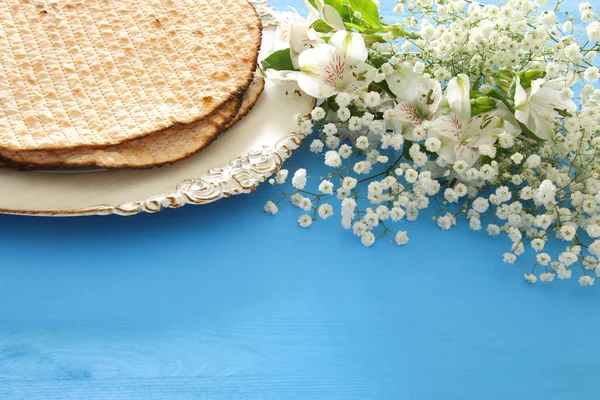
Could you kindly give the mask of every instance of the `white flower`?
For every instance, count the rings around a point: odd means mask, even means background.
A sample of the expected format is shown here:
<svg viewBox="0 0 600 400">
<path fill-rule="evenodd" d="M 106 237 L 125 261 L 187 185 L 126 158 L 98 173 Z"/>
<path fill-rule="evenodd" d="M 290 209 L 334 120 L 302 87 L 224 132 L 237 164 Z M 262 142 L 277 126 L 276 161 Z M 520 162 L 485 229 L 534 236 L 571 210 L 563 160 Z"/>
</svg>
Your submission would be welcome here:
<svg viewBox="0 0 600 400">
<path fill-rule="evenodd" d="M 331 205 L 327 204 L 322 204 L 318 209 L 318 214 L 321 219 L 326 219 L 333 215 L 333 209 Z"/>
<path fill-rule="evenodd" d="M 346 29 L 342 18 L 334 7 L 328 4 L 325 4 L 324 0 L 315 0 L 314 2 L 317 8 L 316 10 L 309 2 L 305 0 L 305 3 L 311 15 L 318 15 L 319 11 L 322 15 L 323 19 L 325 23 L 336 30 L 344 30 Z"/>
<path fill-rule="evenodd" d="M 531 240 L 531 246 L 536 252 L 540 252 L 544 248 L 545 244 L 545 241 L 542 239 L 538 238 Z"/>
<path fill-rule="evenodd" d="M 600 22 L 598 21 L 594 21 L 587 26 L 586 31 L 586 32 L 588 36 L 591 41 L 600 41 Z"/>
<path fill-rule="evenodd" d="M 521 153 L 515 153 L 510 157 L 513 162 L 518 165 L 521 163 L 524 157 Z"/>
<path fill-rule="evenodd" d="M 347 93 L 341 92 L 343 93 L 339 93 L 335 98 L 335 102 L 340 108 L 344 108 L 349 106 L 352 101 L 352 97 Z"/>
<path fill-rule="evenodd" d="M 319 107 L 317 107 L 311 112 L 311 116 L 313 120 L 318 121 L 322 120 L 326 117 L 326 113 L 323 108 Z"/>
<path fill-rule="evenodd" d="M 539 264 L 543 266 L 545 266 L 549 264 L 551 260 L 551 257 L 546 253 L 540 253 L 536 255 L 536 259 Z"/>
<path fill-rule="evenodd" d="M 536 192 L 535 197 L 536 201 L 542 204 L 547 204 L 554 200 L 556 193 L 557 187 L 549 180 L 544 180 Z"/>
<path fill-rule="evenodd" d="M 341 166 L 342 165 L 342 161 L 340 156 L 338 152 L 334 150 L 331 150 L 326 152 L 325 157 L 325 165 L 326 165 L 333 168 L 337 168 Z"/>
<path fill-rule="evenodd" d="M 365 104 L 365 106 L 369 108 L 373 108 L 378 107 L 381 103 L 381 95 L 377 92 L 369 92 L 364 95 L 363 100 Z"/>
<path fill-rule="evenodd" d="M 338 133 L 338 130 L 335 124 L 331 123 L 327 123 L 323 128 L 323 132 L 327 137 L 332 136 Z"/>
<path fill-rule="evenodd" d="M 409 238 L 406 231 L 400 231 L 396 234 L 395 239 L 395 241 L 398 246 L 402 246 L 408 243 L 409 239 Z"/>
<path fill-rule="evenodd" d="M 295 188 L 299 190 L 303 190 L 305 187 L 307 182 L 306 173 L 306 169 L 301 168 L 296 171 L 292 179 L 292 184 Z"/>
<path fill-rule="evenodd" d="M 351 190 L 355 188 L 357 184 L 358 180 L 352 177 L 344 177 L 342 181 L 342 186 L 344 189 Z"/>
<path fill-rule="evenodd" d="M 596 240 L 588 247 L 589 252 L 598 258 L 600 258 L 600 239 Z"/>
<path fill-rule="evenodd" d="M 497 236 L 501 231 L 500 227 L 494 224 L 489 224 L 486 229 L 489 235 L 492 236 Z"/>
<path fill-rule="evenodd" d="M 446 96 L 451 110 L 460 120 L 465 121 L 469 120 L 471 117 L 470 90 L 471 89 L 469 77 L 463 74 L 459 74 L 458 76 L 450 80 L 448 83 L 446 91 Z"/>
<path fill-rule="evenodd" d="M 361 118 L 354 116 L 352 116 L 348 121 L 348 128 L 352 131 L 357 131 L 361 129 L 363 125 L 363 121 Z"/>
<path fill-rule="evenodd" d="M 373 233 L 369 231 L 366 231 L 361 237 L 361 242 L 365 247 L 369 247 L 374 244 L 375 240 L 375 237 Z"/>
<path fill-rule="evenodd" d="M 368 149 L 369 145 L 369 141 L 367 137 L 365 136 L 361 136 L 356 139 L 355 145 L 358 149 L 363 150 L 364 150 Z"/>
<path fill-rule="evenodd" d="M 538 168 L 541 162 L 541 158 L 539 155 L 535 154 L 533 154 L 528 157 L 525 163 L 525 166 L 529 168 Z"/>
<path fill-rule="evenodd" d="M 286 169 L 281 169 L 281 170 L 277 172 L 275 176 L 275 180 L 277 184 L 283 184 L 285 183 L 289 173 L 290 172 Z"/>
<path fill-rule="evenodd" d="M 535 284 L 537 282 L 538 278 L 533 274 L 526 274 L 525 273 L 524 278 L 528 283 Z"/>
<path fill-rule="evenodd" d="M 457 160 L 464 160 L 470 167 L 479 159 L 481 147 L 485 145 L 493 145 L 500 134 L 504 133 L 504 129 L 501 125 L 501 120 L 490 114 L 481 114 L 464 122 L 456 116 L 451 114 L 447 116 L 443 116 L 434 121 L 429 131 L 430 137 L 437 137 L 441 142 L 441 147 L 438 151 L 439 156 L 450 164 L 454 164 Z"/>
<path fill-rule="evenodd" d="M 561 235 L 563 240 L 568 241 L 569 241 L 573 240 L 576 234 L 576 227 L 575 227 L 571 225 L 565 225 L 561 227 L 560 232 Z"/>
<path fill-rule="evenodd" d="M 526 125 L 535 135 L 544 140 L 553 139 L 555 131 L 554 126 L 555 119 L 560 117 L 566 113 L 573 113 L 576 109 L 576 105 L 570 100 L 564 99 L 561 95 L 560 90 L 571 86 L 575 82 L 569 81 L 565 78 L 559 78 L 547 81 L 543 79 L 539 79 L 533 82 L 531 88 L 525 90 L 521 85 L 520 78 L 517 78 L 515 96 L 515 116 L 517 120 Z"/>
<path fill-rule="evenodd" d="M 437 221 L 438 226 L 443 230 L 449 230 L 453 226 L 456 224 L 456 219 L 453 214 L 447 213 L 443 216 L 438 218 Z"/>
<path fill-rule="evenodd" d="M 551 282 L 554 280 L 555 276 L 555 274 L 554 273 L 546 272 L 541 274 L 540 275 L 540 281 L 544 283 Z"/>
<path fill-rule="evenodd" d="M 556 271 L 558 278 L 562 280 L 566 279 L 570 279 L 572 275 L 572 270 L 568 269 L 567 269 L 563 266 L 558 268 L 557 267 Z"/>
<path fill-rule="evenodd" d="M 309 211 L 312 209 L 313 205 L 311 200 L 309 199 L 311 198 L 303 197 L 302 197 L 297 206 L 305 211 Z"/>
<path fill-rule="evenodd" d="M 400 221 L 405 215 L 405 211 L 400 207 L 395 207 L 390 210 L 390 218 L 395 222 Z"/>
<path fill-rule="evenodd" d="M 578 281 L 581 286 L 593 286 L 594 284 L 594 278 L 593 278 L 589 276 L 581 276 Z"/>
<path fill-rule="evenodd" d="M 303 228 L 308 228 L 312 223 L 312 219 L 309 215 L 305 214 L 303 214 L 298 220 L 299 225 Z"/>
<path fill-rule="evenodd" d="M 578 256 L 574 253 L 567 251 L 560 253 L 558 260 L 563 264 L 566 266 L 570 266 L 574 264 L 578 260 Z"/>
<path fill-rule="evenodd" d="M 473 206 L 472 204 L 473 209 L 479 213 L 483 213 L 487 211 L 489 208 L 489 202 L 487 199 L 479 197 L 473 201 Z"/>
<path fill-rule="evenodd" d="M 451 188 L 447 188 L 444 192 L 444 198 L 450 203 L 457 203 L 458 201 L 458 196 L 456 192 Z"/>
<path fill-rule="evenodd" d="M 597 81 L 600 77 L 600 72 L 598 68 L 596 67 L 590 67 L 588 68 L 587 68 L 584 74 L 585 79 L 589 82 L 593 82 Z"/>
<path fill-rule="evenodd" d="M 429 137 L 431 138 L 426 139 L 425 144 L 427 150 L 431 152 L 436 152 L 440 149 L 441 145 L 441 141 L 437 138 L 433 137 Z"/>
<path fill-rule="evenodd" d="M 350 110 L 346 107 L 343 107 L 338 110 L 337 114 L 340 121 L 344 122 L 349 120 L 351 116 L 351 114 Z"/>
<path fill-rule="evenodd" d="M 277 214 L 279 210 L 278 209 L 277 205 L 271 201 L 269 201 L 265 204 L 264 208 L 265 212 L 266 212 L 273 215 Z"/>
<path fill-rule="evenodd" d="M 403 65 L 392 74 L 387 77 L 386 81 L 390 89 L 397 97 L 400 101 L 393 111 L 395 117 L 392 121 L 396 132 L 404 134 L 407 138 L 413 140 L 413 132 L 416 127 L 433 118 L 443 98 L 441 86 L 439 81 L 415 73 L 411 67 L 407 65 Z"/>
<path fill-rule="evenodd" d="M 333 183 L 327 180 L 323 180 L 320 184 L 318 188 L 318 189 L 321 193 L 326 194 L 332 195 L 333 193 Z"/>
<path fill-rule="evenodd" d="M 482 226 L 481 224 L 481 220 L 478 218 L 471 218 L 469 221 L 469 225 L 471 230 L 477 231 L 481 230 Z"/>
<path fill-rule="evenodd" d="M 328 136 L 325 143 L 328 148 L 331 149 L 335 149 L 339 147 L 340 143 L 341 142 L 339 137 L 335 136 Z"/>
<path fill-rule="evenodd" d="M 324 143 L 320 140 L 318 139 L 314 139 L 310 145 L 310 151 L 314 153 L 320 153 L 322 152 L 324 147 Z"/>
<path fill-rule="evenodd" d="M 285 12 L 278 15 L 278 26 L 275 35 L 273 50 L 280 50 L 289 48 L 292 63 L 295 69 L 298 67 L 298 55 L 315 44 L 323 41 L 318 37 L 317 32 L 309 27 L 318 17 L 315 13 L 310 13 L 308 19 L 304 19 L 296 13 Z"/>
<path fill-rule="evenodd" d="M 504 253 L 503 258 L 504 263 L 513 264 L 515 262 L 517 258 L 515 254 L 509 253 Z"/>
<path fill-rule="evenodd" d="M 346 144 L 343 144 L 339 149 L 339 153 L 342 159 L 346 159 L 352 155 L 352 147 Z"/>
<path fill-rule="evenodd" d="M 365 63 L 368 55 L 364 40 L 360 34 L 343 31 L 338 31 L 331 38 L 327 44 L 318 44 L 314 47 L 306 50 L 301 53 L 298 59 L 299 68 L 301 72 L 297 75 L 298 84 L 303 91 L 309 95 L 318 99 L 325 99 L 340 93 L 346 93 L 351 94 L 359 92 L 371 83 L 375 74 L 375 68 Z"/>
</svg>

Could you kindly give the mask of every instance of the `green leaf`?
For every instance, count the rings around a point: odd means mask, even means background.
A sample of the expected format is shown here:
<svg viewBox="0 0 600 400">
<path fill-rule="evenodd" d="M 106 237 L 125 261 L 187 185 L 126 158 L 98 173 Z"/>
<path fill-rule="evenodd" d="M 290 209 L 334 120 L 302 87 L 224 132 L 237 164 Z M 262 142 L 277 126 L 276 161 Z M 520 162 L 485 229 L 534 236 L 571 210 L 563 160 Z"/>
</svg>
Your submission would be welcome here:
<svg viewBox="0 0 600 400">
<path fill-rule="evenodd" d="M 264 70 L 269 69 L 280 70 L 293 70 L 295 69 L 292 62 L 290 50 L 289 48 L 277 51 L 268 56 L 265 60 L 262 61 L 262 67 Z"/>
<path fill-rule="evenodd" d="M 351 12 L 348 2 L 348 0 L 324 0 L 324 3 L 329 5 L 333 7 L 340 15 L 345 22 L 350 22 L 351 20 Z"/>
<path fill-rule="evenodd" d="M 382 26 L 377 5 L 371 0 L 346 0 L 354 12 L 357 11 L 361 13 L 364 21 L 374 28 L 379 28 Z"/>
<path fill-rule="evenodd" d="M 317 8 L 316 1 L 314 0 L 308 0 L 309 4 L 315 8 L 315 9 Z"/>
<path fill-rule="evenodd" d="M 322 19 L 318 19 L 318 20 L 314 22 L 311 26 L 311 28 L 318 32 L 323 33 L 328 33 L 333 31 L 334 29 L 330 26 Z"/>
<path fill-rule="evenodd" d="M 403 149 L 403 157 L 410 161 L 414 161 L 413 160 L 410 154 L 410 149 L 412 146 L 413 142 L 409 140 L 407 140 L 404 142 Z"/>
</svg>

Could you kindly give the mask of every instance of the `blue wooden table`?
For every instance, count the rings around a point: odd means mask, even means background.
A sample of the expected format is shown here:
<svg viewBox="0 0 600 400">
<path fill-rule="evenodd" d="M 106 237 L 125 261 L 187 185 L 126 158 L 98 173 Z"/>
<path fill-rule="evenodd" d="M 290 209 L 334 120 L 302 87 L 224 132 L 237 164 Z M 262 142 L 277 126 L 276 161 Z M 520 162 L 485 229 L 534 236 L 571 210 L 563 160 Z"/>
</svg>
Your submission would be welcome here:
<svg viewBox="0 0 600 400">
<path fill-rule="evenodd" d="M 304 230 L 295 224 L 299 211 L 286 206 L 275 219 L 260 209 L 275 193 L 267 184 L 251 195 L 228 199 L 211 205 L 171 210 L 155 215 L 53 219 L 0 216 L 0 399 L 212 399 L 218 400 L 349 399 L 532 400 L 592 399 L 599 397 L 600 365 L 600 288 L 579 288 L 575 281 L 528 287 L 521 278 L 530 265 L 508 267 L 499 258 L 507 243 L 470 232 L 465 225 L 445 234 L 426 221 L 410 224 L 411 244 L 403 249 L 384 241 L 365 249 L 333 219 Z M 316 166 L 320 161 L 303 149 L 294 155 L 286 167 Z M 303 10 L 300 0 L 287 1 Z M 274 2 L 281 9 L 285 0 Z"/>
</svg>

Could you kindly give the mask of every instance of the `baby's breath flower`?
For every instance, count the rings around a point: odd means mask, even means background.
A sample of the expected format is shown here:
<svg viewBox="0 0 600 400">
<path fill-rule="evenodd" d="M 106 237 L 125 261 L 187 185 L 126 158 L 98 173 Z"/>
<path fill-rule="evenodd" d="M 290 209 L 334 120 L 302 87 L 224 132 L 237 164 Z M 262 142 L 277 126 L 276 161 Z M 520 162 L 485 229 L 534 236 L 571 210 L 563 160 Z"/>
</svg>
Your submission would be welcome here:
<svg viewBox="0 0 600 400">
<path fill-rule="evenodd" d="M 311 226 L 313 221 L 312 222 L 312 218 L 309 215 L 305 214 L 303 214 L 298 220 L 299 225 L 303 228 L 307 228 Z"/>
<path fill-rule="evenodd" d="M 349 105 L 351 101 L 351 97 L 346 93 L 341 93 L 336 96 L 335 100 L 339 107 L 344 108 L 348 106 Z"/>
<path fill-rule="evenodd" d="M 318 188 L 318 189 L 321 193 L 326 194 L 332 195 L 333 193 L 333 183 L 327 180 L 323 180 L 320 184 Z"/>
<path fill-rule="evenodd" d="M 525 273 L 524 278 L 528 283 L 534 284 L 537 282 L 538 278 L 533 274 L 526 274 Z M 506 260 L 505 258 L 505 262 L 507 262 Z"/>
<path fill-rule="evenodd" d="M 407 244 L 409 240 L 409 238 L 406 231 L 398 231 L 395 237 L 395 241 L 398 246 L 402 246 Z"/>
<path fill-rule="evenodd" d="M 302 190 L 306 186 L 307 180 L 306 175 L 307 171 L 305 169 L 301 168 L 296 171 L 292 179 L 292 185 L 297 189 Z"/>
<path fill-rule="evenodd" d="M 503 258 L 504 263 L 512 264 L 516 261 L 517 257 L 515 254 L 511 253 L 504 253 Z"/>
<path fill-rule="evenodd" d="M 279 210 L 278 209 L 277 205 L 271 201 L 269 201 L 265 204 L 264 208 L 265 212 L 266 212 L 273 215 L 277 214 Z"/>
<path fill-rule="evenodd" d="M 311 116 L 314 121 L 320 121 L 322 120 L 326 117 L 326 113 L 324 109 L 320 107 L 317 107 L 313 109 L 311 113 Z"/>
<path fill-rule="evenodd" d="M 338 111 L 337 114 L 339 119 L 343 122 L 348 121 L 351 116 L 351 113 L 349 109 L 345 107 L 341 107 Z"/>
<path fill-rule="evenodd" d="M 287 169 L 282 169 L 276 173 L 275 178 L 275 182 L 278 184 L 284 184 L 288 176 L 289 172 Z"/>
<path fill-rule="evenodd" d="M 369 231 L 368 231 L 361 235 L 361 242 L 365 247 L 369 247 L 373 245 L 375 241 L 375 237 L 373 233 Z"/>
<path fill-rule="evenodd" d="M 369 92 L 364 95 L 364 96 L 363 100 L 365 104 L 365 106 L 369 108 L 373 108 L 378 107 L 381 103 L 381 95 L 377 92 Z"/>
<path fill-rule="evenodd" d="M 367 137 L 365 136 L 361 136 L 356 139 L 356 141 L 355 145 L 358 149 L 363 150 L 364 150 L 368 149 L 369 145 L 369 141 Z"/>
<path fill-rule="evenodd" d="M 363 125 L 363 122 L 361 118 L 354 116 L 350 118 L 348 122 L 348 128 L 352 131 L 357 131 L 361 129 Z"/>
<path fill-rule="evenodd" d="M 320 140 L 318 139 L 314 139 L 311 143 L 310 147 L 310 151 L 314 153 L 320 153 L 322 152 L 324 147 L 324 143 Z"/>
<path fill-rule="evenodd" d="M 589 276 L 581 276 L 578 281 L 581 286 L 593 286 L 595 279 Z"/>
<path fill-rule="evenodd" d="M 325 165 L 326 165 L 333 168 L 337 168 L 341 166 L 342 164 L 342 160 L 338 152 L 334 150 L 331 150 L 326 152 L 325 157 Z"/>
<path fill-rule="evenodd" d="M 327 136 L 332 136 L 338 133 L 338 130 L 336 125 L 332 123 L 327 123 L 323 128 L 323 133 Z"/>
<path fill-rule="evenodd" d="M 326 219 L 333 215 L 333 207 L 329 204 L 326 203 L 319 206 L 318 210 L 318 214 L 321 219 Z"/>
</svg>

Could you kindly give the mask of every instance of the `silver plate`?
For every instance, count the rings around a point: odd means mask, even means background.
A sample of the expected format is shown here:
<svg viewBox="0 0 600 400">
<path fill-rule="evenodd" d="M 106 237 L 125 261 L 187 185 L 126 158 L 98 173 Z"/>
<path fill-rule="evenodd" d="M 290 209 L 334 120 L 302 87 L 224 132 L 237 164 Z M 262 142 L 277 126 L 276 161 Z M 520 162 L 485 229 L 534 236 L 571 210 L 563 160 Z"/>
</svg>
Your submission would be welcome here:
<svg viewBox="0 0 600 400">
<path fill-rule="evenodd" d="M 268 82 L 265 89 L 251 113 L 233 128 L 220 136 L 211 146 L 190 158 L 172 165 L 148 170 L 123 170 L 63 173 L 31 172 L 0 170 L 0 213 L 55 216 L 104 215 L 110 214 L 131 215 L 143 212 L 154 213 L 168 207 L 176 208 L 189 204 L 205 204 L 234 195 L 251 192 L 268 177 L 280 169 L 282 164 L 301 143 L 304 135 L 292 132 L 292 115 L 309 112 L 314 106 L 313 100 L 306 96 L 285 94 Z M 263 20 L 264 28 L 261 57 L 270 48 L 273 39 L 275 14 L 264 0 L 252 0 Z"/>
</svg>

